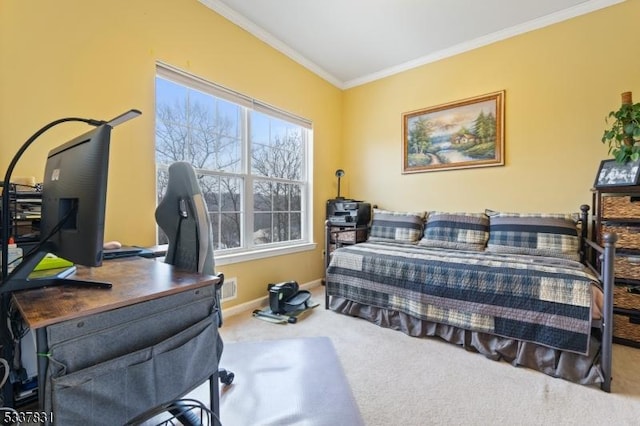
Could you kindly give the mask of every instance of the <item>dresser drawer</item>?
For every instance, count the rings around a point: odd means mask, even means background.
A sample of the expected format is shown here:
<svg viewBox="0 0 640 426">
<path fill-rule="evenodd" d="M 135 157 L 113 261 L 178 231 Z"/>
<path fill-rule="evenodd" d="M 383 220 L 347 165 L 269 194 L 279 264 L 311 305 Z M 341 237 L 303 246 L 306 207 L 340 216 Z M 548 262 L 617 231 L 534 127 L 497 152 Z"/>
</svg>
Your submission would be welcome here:
<svg viewBox="0 0 640 426">
<path fill-rule="evenodd" d="M 614 311 L 613 320 L 613 338 L 614 342 L 628 345 L 636 347 L 640 347 L 640 311 L 628 311 Z"/>
<path fill-rule="evenodd" d="M 334 227 L 332 226 L 330 230 L 332 233 L 332 242 L 338 242 L 349 243 L 353 244 L 366 241 L 368 236 L 368 228 L 353 228 L 353 230 L 349 230 L 349 228 L 341 227 Z"/>
<path fill-rule="evenodd" d="M 629 289 L 637 288 L 639 291 L 640 289 L 640 285 L 636 286 L 620 285 L 614 285 L 614 307 L 618 308 L 638 310 L 640 313 L 640 291 L 637 293 L 629 291 Z"/>
<path fill-rule="evenodd" d="M 635 196 L 604 195 L 602 198 L 602 214 L 603 218 L 610 218 L 623 219 L 627 218 L 632 219 L 636 219 L 640 218 L 640 195 Z"/>
<path fill-rule="evenodd" d="M 616 278 L 633 279 L 640 280 L 640 255 L 630 255 L 616 254 L 614 264 L 614 273 Z"/>
<path fill-rule="evenodd" d="M 603 223 L 601 229 L 601 236 L 607 233 L 614 233 L 617 235 L 616 248 L 627 249 L 640 250 L 640 224 L 636 225 L 617 224 L 609 223 Z"/>
</svg>

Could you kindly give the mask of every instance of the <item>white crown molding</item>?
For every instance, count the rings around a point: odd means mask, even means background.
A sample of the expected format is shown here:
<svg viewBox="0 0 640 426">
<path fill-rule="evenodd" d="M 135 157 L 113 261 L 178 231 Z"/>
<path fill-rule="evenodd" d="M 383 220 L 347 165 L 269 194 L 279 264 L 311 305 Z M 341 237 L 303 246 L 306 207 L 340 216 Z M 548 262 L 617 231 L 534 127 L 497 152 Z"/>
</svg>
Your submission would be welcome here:
<svg viewBox="0 0 640 426">
<path fill-rule="evenodd" d="M 626 1 L 627 0 L 590 0 L 575 6 L 502 30 L 438 51 L 420 58 L 348 81 L 342 81 L 331 74 L 318 65 L 229 7 L 220 0 L 198 0 L 203 4 L 230 21 L 248 32 L 335 86 L 343 90 L 355 87 L 387 77 L 472 50 L 512 37 L 548 26 Z"/>
<path fill-rule="evenodd" d="M 342 89 L 348 89 L 390 76 L 427 64 L 469 51 L 528 32 L 548 26 L 626 1 L 627 0 L 591 0 L 570 8 L 529 21 L 525 23 L 502 30 L 438 51 L 426 56 L 355 79 L 342 83 Z"/>
<path fill-rule="evenodd" d="M 343 90 L 343 82 L 338 79 L 318 65 L 304 56 L 251 21 L 238 13 L 219 0 L 198 0 L 203 4 L 233 23 L 237 25 L 251 34 L 309 70 L 320 77 L 337 87 Z"/>
</svg>

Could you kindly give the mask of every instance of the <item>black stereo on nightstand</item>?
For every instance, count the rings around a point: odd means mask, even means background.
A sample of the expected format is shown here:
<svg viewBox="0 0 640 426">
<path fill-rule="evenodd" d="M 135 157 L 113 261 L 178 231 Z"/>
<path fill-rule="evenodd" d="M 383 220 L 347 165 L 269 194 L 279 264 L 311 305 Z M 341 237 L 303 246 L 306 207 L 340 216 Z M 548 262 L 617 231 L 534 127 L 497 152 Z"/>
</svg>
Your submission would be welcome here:
<svg viewBox="0 0 640 426">
<path fill-rule="evenodd" d="M 371 221 L 371 203 L 348 199 L 332 199 L 327 201 L 326 217 L 332 226 L 365 227 L 369 225 Z"/>
</svg>

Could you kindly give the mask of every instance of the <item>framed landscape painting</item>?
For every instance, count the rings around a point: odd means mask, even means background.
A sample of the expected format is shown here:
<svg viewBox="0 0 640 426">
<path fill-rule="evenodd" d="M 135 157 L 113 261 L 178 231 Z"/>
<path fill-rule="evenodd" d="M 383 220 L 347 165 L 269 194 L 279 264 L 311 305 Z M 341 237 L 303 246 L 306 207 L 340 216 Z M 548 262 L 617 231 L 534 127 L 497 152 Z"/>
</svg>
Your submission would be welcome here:
<svg viewBox="0 0 640 426">
<path fill-rule="evenodd" d="M 402 114 L 403 144 L 403 158 L 402 173 L 426 172 L 455 169 L 504 165 L 504 90 L 488 94 Z"/>
</svg>

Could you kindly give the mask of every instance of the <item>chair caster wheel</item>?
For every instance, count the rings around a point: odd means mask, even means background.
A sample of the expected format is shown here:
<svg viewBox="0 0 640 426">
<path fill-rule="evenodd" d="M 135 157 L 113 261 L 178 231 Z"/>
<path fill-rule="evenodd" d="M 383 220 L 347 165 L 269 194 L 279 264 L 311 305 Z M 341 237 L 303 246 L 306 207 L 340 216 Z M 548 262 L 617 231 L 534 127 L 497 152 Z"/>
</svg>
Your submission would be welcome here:
<svg viewBox="0 0 640 426">
<path fill-rule="evenodd" d="M 287 322 L 291 324 L 295 324 L 297 322 L 297 318 L 295 317 L 289 317 L 287 321 Z"/>
<path fill-rule="evenodd" d="M 223 370 L 219 372 L 219 378 L 220 382 L 226 385 L 230 385 L 233 381 L 235 377 L 235 375 L 233 372 L 229 372 L 225 370 Z"/>
</svg>

